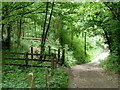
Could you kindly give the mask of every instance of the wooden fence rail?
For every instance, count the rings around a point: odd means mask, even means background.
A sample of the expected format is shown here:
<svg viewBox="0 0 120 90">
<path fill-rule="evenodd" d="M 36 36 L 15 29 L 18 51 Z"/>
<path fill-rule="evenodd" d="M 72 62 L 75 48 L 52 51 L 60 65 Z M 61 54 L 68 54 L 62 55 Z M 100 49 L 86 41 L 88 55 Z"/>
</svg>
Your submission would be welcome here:
<svg viewBox="0 0 120 90">
<path fill-rule="evenodd" d="M 31 49 L 30 53 L 26 52 L 27 53 L 23 53 L 9 52 L 3 52 L 3 54 L 8 54 L 19 55 L 23 55 L 24 57 L 25 58 L 21 57 L 23 58 L 8 57 L 3 57 L 3 59 L 8 60 L 21 60 L 25 61 L 25 64 L 12 64 L 2 63 L 2 65 L 10 65 L 24 67 L 26 68 L 31 67 L 45 67 L 45 73 L 46 83 L 46 87 L 49 88 L 49 83 L 50 85 L 49 78 L 48 72 L 49 74 L 48 68 L 51 68 L 52 69 L 51 76 L 55 75 L 54 74 L 54 69 L 58 67 L 57 66 L 58 64 L 63 65 L 65 60 L 65 51 L 63 48 L 61 51 L 60 47 L 58 50 L 53 49 L 51 49 L 50 45 L 48 48 L 48 53 L 46 54 L 41 54 L 43 55 L 43 59 L 41 61 L 38 57 L 38 59 L 33 57 L 35 56 L 33 55 L 38 56 L 40 56 L 40 54 L 34 53 L 33 47 L 31 47 L 30 51 Z M 37 61 L 44 62 L 51 62 L 51 64 L 45 65 L 29 65 L 29 61 L 35 61 L 39 62 Z M 46 56 L 48 56 L 48 57 L 46 60 Z M 31 55 L 30 57 L 28 56 Z M 53 50 L 53 52 L 51 51 Z"/>
<path fill-rule="evenodd" d="M 15 54 L 20 55 L 24 55 L 26 53 L 22 53 L 10 52 L 2 52 L 2 54 Z M 40 54 L 32 53 L 28 53 L 28 55 L 40 55 Z M 51 56 L 52 55 L 46 54 L 41 54 L 43 55 Z"/>
<path fill-rule="evenodd" d="M 23 65 L 17 64 L 4 64 L 7 65 L 12 65 L 21 66 L 32 67 L 30 66 L 35 67 L 34 65 L 28 65 L 28 61 L 34 61 L 47 62 L 51 62 L 51 66 L 53 69 L 57 67 L 57 64 L 59 64 L 63 65 L 65 60 L 65 51 L 63 48 L 62 52 L 62 56 L 61 53 L 60 55 L 61 51 L 59 48 L 58 50 L 51 49 L 50 45 L 48 48 L 48 51 L 49 49 L 48 54 L 42 54 L 44 57 L 44 59 L 40 60 L 41 59 L 36 59 L 32 56 L 35 56 L 33 55 L 40 56 L 40 54 L 33 53 L 33 47 L 31 47 L 31 51 L 29 54 L 28 52 L 24 53 L 8 52 L 1 52 L 4 54 L 9 54 L 20 55 L 24 55 L 24 58 L 18 58 L 8 57 L 4 57 L 4 59 L 9 60 L 24 60 L 25 61 L 25 65 L 21 64 Z M 56 53 L 57 52 L 51 53 L 52 50 L 53 50 L 58 52 Z M 27 57 L 30 55 L 31 55 L 31 58 Z M 49 56 L 47 60 L 46 57 L 46 56 Z M 43 67 L 41 66 L 35 66 L 38 67 Z"/>
<path fill-rule="evenodd" d="M 35 65 L 27 65 L 27 67 L 46 67 L 50 68 L 52 66 L 48 65 L 41 66 Z M 26 65 L 22 64 L 1 64 L 4 65 L 12 65 L 17 66 L 26 67 Z"/>
</svg>

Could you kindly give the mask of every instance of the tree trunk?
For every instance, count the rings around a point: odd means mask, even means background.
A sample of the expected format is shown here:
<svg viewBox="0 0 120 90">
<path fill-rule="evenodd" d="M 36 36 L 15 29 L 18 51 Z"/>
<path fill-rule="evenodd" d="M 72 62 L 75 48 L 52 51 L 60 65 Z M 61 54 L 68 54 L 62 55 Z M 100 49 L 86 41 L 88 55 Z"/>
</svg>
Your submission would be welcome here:
<svg viewBox="0 0 120 90">
<path fill-rule="evenodd" d="M 85 42 L 84 46 L 85 56 L 86 54 L 86 32 L 83 34 L 85 34 L 84 39 L 84 44 Z"/>
<path fill-rule="evenodd" d="M 63 42 L 63 41 L 62 35 L 63 37 L 62 33 L 63 27 L 62 17 L 59 22 L 60 22 L 60 26 L 59 30 L 58 34 L 59 32 L 59 40 L 62 47 L 63 48 L 64 47 Z"/>
<path fill-rule="evenodd" d="M 2 40 L 3 38 L 4 27 L 6 24 L 7 28 L 7 38 L 5 40 L 4 44 L 7 49 L 10 49 L 11 37 L 10 33 L 11 35 L 11 28 L 12 30 L 11 25 L 10 23 L 3 24 L 2 22 Z M 3 17 L 2 15 L 2 20 L 4 20 L 6 16 L 7 18 L 8 14 L 9 16 L 8 7 L 6 4 L 2 9 L 3 13 L 2 11 Z"/>
<path fill-rule="evenodd" d="M 72 48 L 73 40 L 73 29 L 71 32 L 71 46 Z"/>
<path fill-rule="evenodd" d="M 1 31 L 2 35 L 2 40 L 3 42 L 3 38 L 4 26 L 5 24 L 2 24 L 2 33 Z"/>
<path fill-rule="evenodd" d="M 18 27 L 18 48 L 20 46 L 21 36 L 21 28 L 22 22 L 22 18 L 20 18 L 20 21 Z"/>
<path fill-rule="evenodd" d="M 34 24 L 35 32 L 37 32 L 36 25 L 36 20 L 34 18 Z M 37 37 L 37 33 L 35 33 L 36 35 L 36 39 Z"/>
<path fill-rule="evenodd" d="M 112 52 L 110 40 L 108 36 L 108 35 L 107 31 L 103 29 L 104 31 L 105 37 L 107 41 L 107 43 L 109 46 L 110 52 Z"/>
<path fill-rule="evenodd" d="M 41 55 L 44 54 L 45 49 L 45 45 L 48 32 L 49 29 L 52 16 L 53 9 L 54 3 L 53 1 L 52 6 L 52 7 L 51 11 L 48 25 L 46 31 L 45 30 L 46 23 L 47 17 L 48 6 L 48 2 L 46 2 L 46 13 L 44 27 L 42 36 L 41 49 L 40 55 L 40 59 L 41 61 L 43 56 Z"/>
<path fill-rule="evenodd" d="M 44 37 L 46 24 L 47 18 L 48 6 L 48 2 L 46 2 L 46 12 L 44 25 L 43 30 L 42 36 L 41 47 L 40 56 L 40 60 L 42 60 L 42 55 L 44 52 Z"/>
<path fill-rule="evenodd" d="M 7 37 L 5 43 L 6 41 L 7 49 L 10 49 L 11 37 L 11 24 L 7 24 Z"/>
<path fill-rule="evenodd" d="M 52 7 L 51 11 L 48 25 L 46 31 L 45 30 L 45 29 L 47 18 L 48 4 L 48 2 L 46 2 L 46 13 L 44 26 L 43 31 L 42 38 L 41 47 L 40 58 L 41 61 L 43 56 L 41 55 L 44 54 L 45 49 L 45 45 L 48 32 L 50 25 L 51 20 L 53 11 L 54 2 L 52 3 Z"/>
<path fill-rule="evenodd" d="M 49 29 L 52 16 L 54 3 L 53 1 L 52 5 L 52 9 L 50 15 L 49 22 L 46 30 L 44 40 L 43 38 L 44 42 L 44 46 L 45 45 L 47 36 L 48 35 L 48 31 Z"/>
</svg>

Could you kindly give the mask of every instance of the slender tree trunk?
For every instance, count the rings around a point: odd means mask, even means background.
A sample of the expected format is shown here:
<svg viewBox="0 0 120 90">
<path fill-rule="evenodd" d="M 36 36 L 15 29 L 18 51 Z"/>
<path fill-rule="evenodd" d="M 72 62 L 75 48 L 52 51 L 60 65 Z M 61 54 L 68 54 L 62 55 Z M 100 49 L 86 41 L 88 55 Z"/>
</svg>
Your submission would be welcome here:
<svg viewBox="0 0 120 90">
<path fill-rule="evenodd" d="M 2 42 L 4 38 L 3 37 L 4 28 L 5 24 L 2 23 L 2 33 L 1 31 L 2 35 Z M 5 14 L 5 12 L 2 7 L 2 22 L 5 18 L 4 19 Z M 3 15 L 4 15 L 4 16 L 3 17 Z"/>
<path fill-rule="evenodd" d="M 73 29 L 71 32 L 71 46 L 72 48 L 73 40 Z"/>
<path fill-rule="evenodd" d="M 56 33 L 58 33 L 59 40 L 62 47 L 63 47 L 63 43 L 62 34 L 63 25 L 62 27 L 63 23 L 62 25 L 62 18 L 60 17 L 59 23 L 59 27 L 58 31 L 60 31 Z"/>
<path fill-rule="evenodd" d="M 85 56 L 86 54 L 86 32 L 83 34 L 85 34 L 84 39 L 84 44 L 85 42 L 84 46 Z"/>
<path fill-rule="evenodd" d="M 52 16 L 54 3 L 53 1 L 52 5 L 52 9 L 50 15 L 49 21 L 45 34 L 45 38 L 42 40 L 44 40 L 44 44 L 45 46 L 47 35 L 48 35 L 48 31 L 49 29 Z"/>
<path fill-rule="evenodd" d="M 25 35 L 25 29 L 23 28 L 20 29 L 22 29 L 21 33 L 22 31 L 22 37 L 26 36 Z M 22 24 L 21 27 L 22 27 L 23 24 L 22 21 L 24 22 L 24 18 L 20 18 L 22 19 L 21 24 Z"/>
<path fill-rule="evenodd" d="M 60 43 L 61 43 L 62 49 L 64 47 L 64 44 L 63 44 L 63 37 L 62 36 L 64 36 L 62 35 L 62 28 L 61 28 L 61 30 L 60 30 Z M 62 27 L 62 26 L 61 26 Z"/>
<path fill-rule="evenodd" d="M 4 26 L 5 25 L 7 26 L 7 37 L 5 41 L 5 46 L 8 48 L 6 49 L 10 49 L 11 37 L 10 33 L 11 35 L 11 28 L 12 30 L 11 25 L 11 23 L 8 23 L 4 24 L 2 24 L 2 40 L 3 38 Z M 8 10 L 8 6 L 5 6 L 2 13 L 4 16 L 3 15 L 2 20 L 5 19 L 5 16 L 6 18 L 9 14 Z"/>
<path fill-rule="evenodd" d="M 41 47 L 40 56 L 40 60 L 42 60 L 42 55 L 44 52 L 44 37 L 46 24 L 47 18 L 47 16 L 48 12 L 47 14 L 48 10 L 48 2 L 46 2 L 46 12 L 44 25 L 43 30 L 42 36 Z"/>
<path fill-rule="evenodd" d="M 8 13 L 8 8 L 9 7 L 5 6 L 3 7 L 2 8 L 2 21 L 6 18 L 4 17 L 7 17 Z M 3 34 L 5 31 L 4 26 L 5 26 L 7 25 L 2 22 L 2 31 L 1 30 L 2 36 L 2 42 L 4 39 Z"/>
<path fill-rule="evenodd" d="M 36 20 L 34 18 L 34 25 L 36 37 L 37 39 L 37 34 L 36 31 L 37 33 L 36 29 L 37 31 L 36 26 Z"/>
<path fill-rule="evenodd" d="M 5 24 L 2 24 L 2 33 L 1 31 L 2 35 L 2 40 L 3 42 L 3 38 L 4 26 Z"/>
<path fill-rule="evenodd" d="M 112 52 L 110 40 L 108 35 L 107 31 L 103 29 L 104 30 L 104 34 L 106 39 L 109 46 L 110 52 Z"/>
<path fill-rule="evenodd" d="M 7 36 L 6 40 L 7 48 L 10 49 L 11 37 L 11 24 L 7 24 Z"/>
<path fill-rule="evenodd" d="M 18 48 L 20 46 L 21 38 L 21 28 L 22 22 L 22 18 L 20 18 L 20 21 L 18 27 Z"/>
<path fill-rule="evenodd" d="M 45 49 L 45 45 L 48 32 L 49 29 L 52 16 L 53 9 L 54 3 L 53 1 L 52 6 L 52 7 L 51 11 L 48 25 L 46 31 L 45 30 L 46 23 L 47 17 L 48 6 L 48 2 L 46 2 L 46 13 L 44 27 L 42 36 L 41 49 L 40 55 L 41 53 L 40 58 L 41 61 L 43 56 L 41 55 L 44 53 Z"/>
</svg>

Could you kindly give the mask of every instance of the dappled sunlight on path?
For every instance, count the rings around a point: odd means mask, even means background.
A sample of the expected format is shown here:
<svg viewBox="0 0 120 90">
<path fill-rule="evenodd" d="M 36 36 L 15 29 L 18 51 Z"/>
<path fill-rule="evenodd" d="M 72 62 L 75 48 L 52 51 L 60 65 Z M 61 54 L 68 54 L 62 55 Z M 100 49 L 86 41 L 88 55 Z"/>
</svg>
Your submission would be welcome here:
<svg viewBox="0 0 120 90">
<path fill-rule="evenodd" d="M 80 65 L 76 65 L 70 68 L 69 71 L 69 84 L 68 88 L 118 88 L 118 75 L 113 73 L 109 71 L 104 70 L 104 69 L 99 66 L 100 62 L 98 61 L 103 60 L 109 55 L 109 52 L 104 52 L 97 57 L 97 58 L 90 62 L 85 64 Z"/>
<path fill-rule="evenodd" d="M 104 60 L 109 54 L 109 50 L 108 52 L 104 52 L 101 54 L 96 58 L 90 62 L 86 64 L 96 65 L 99 65 L 100 63 L 100 61 Z"/>
</svg>

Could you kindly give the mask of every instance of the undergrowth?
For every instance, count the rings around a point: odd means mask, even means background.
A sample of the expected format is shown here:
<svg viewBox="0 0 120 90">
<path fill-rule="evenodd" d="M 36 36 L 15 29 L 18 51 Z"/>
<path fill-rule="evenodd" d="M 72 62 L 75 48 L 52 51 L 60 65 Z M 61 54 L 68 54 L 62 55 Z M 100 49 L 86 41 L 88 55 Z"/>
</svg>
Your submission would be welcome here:
<svg viewBox="0 0 120 90">
<path fill-rule="evenodd" d="M 32 73 L 31 72 L 34 74 L 35 84 L 36 88 L 46 88 L 45 70 L 45 68 L 31 67 L 28 68 L 16 66 L 6 65 L 5 65 L 1 68 L 3 69 L 2 76 L 2 87 L 5 88 L 27 88 L 29 87 L 28 82 L 28 73 Z M 54 74 L 55 75 L 51 75 L 51 74 L 53 71 L 53 70 L 49 68 L 49 85 L 50 87 L 48 88 L 67 88 L 68 84 L 68 76 L 66 72 L 62 69 L 56 68 L 58 69 L 54 69 Z M 12 46 L 10 51 L 9 50 L 5 50 L 3 51 L 9 52 L 23 52 L 21 53 L 28 52 L 29 50 L 29 49 L 27 45 L 27 41 L 26 43 L 22 42 L 22 43 L 19 47 L 19 49 L 15 44 Z M 25 64 L 25 61 L 19 60 L 8 60 L 2 59 L 3 64 L 4 63 L 11 64 Z M 24 54 L 22 57 L 21 55 L 3 54 L 2 58 L 3 57 L 9 57 L 20 58 L 24 58 Z M 38 65 L 35 61 L 31 62 L 30 60 L 29 65 L 31 64 Z M 40 64 L 39 65 L 47 65 L 46 63 L 42 63 Z"/>
<path fill-rule="evenodd" d="M 68 45 L 65 45 L 65 52 L 66 50 L 65 55 L 65 63 L 64 64 L 68 67 L 70 67 L 74 65 L 74 63 L 75 65 L 77 61 L 73 55 L 73 51 L 69 51 L 69 49 Z"/>
<path fill-rule="evenodd" d="M 74 56 L 72 57 L 70 58 L 73 58 L 74 57 L 75 59 L 74 58 L 73 61 L 72 60 L 72 59 L 66 60 L 67 63 L 67 60 L 69 64 L 69 62 L 73 62 L 74 60 L 74 63 L 73 64 L 77 63 L 75 64 L 81 64 L 86 63 L 90 61 L 88 51 L 86 55 L 85 54 L 84 48 L 84 44 L 83 40 L 74 36 L 72 41 L 71 38 L 71 37 L 67 31 L 63 31 L 61 36 L 62 40 L 62 42 L 61 42 L 64 46 L 64 48 L 66 44 L 67 44 L 69 48 L 66 52 L 70 52 L 71 54 L 71 56 Z M 70 54 L 67 55 L 69 56 Z"/>
<path fill-rule="evenodd" d="M 101 61 L 101 66 L 105 69 L 110 70 L 116 73 L 120 74 L 120 63 L 119 59 L 120 61 L 120 56 L 116 55 L 115 51 L 114 53 L 112 53 L 103 61 Z"/>
<path fill-rule="evenodd" d="M 44 68 L 38 68 L 34 67 L 26 68 L 16 66 L 12 66 L 8 65 L 9 66 L 5 66 L 3 67 L 2 78 L 2 87 L 5 88 L 27 88 L 29 87 L 28 82 L 28 73 L 31 73 L 31 71 L 34 75 L 35 87 L 38 88 L 46 88 L 45 70 Z M 49 80 L 50 88 L 66 88 L 67 86 L 68 79 L 67 74 L 64 70 L 60 69 L 55 69 L 54 71 L 54 75 L 51 75 L 51 71 L 53 70 L 49 69 Z"/>
</svg>

